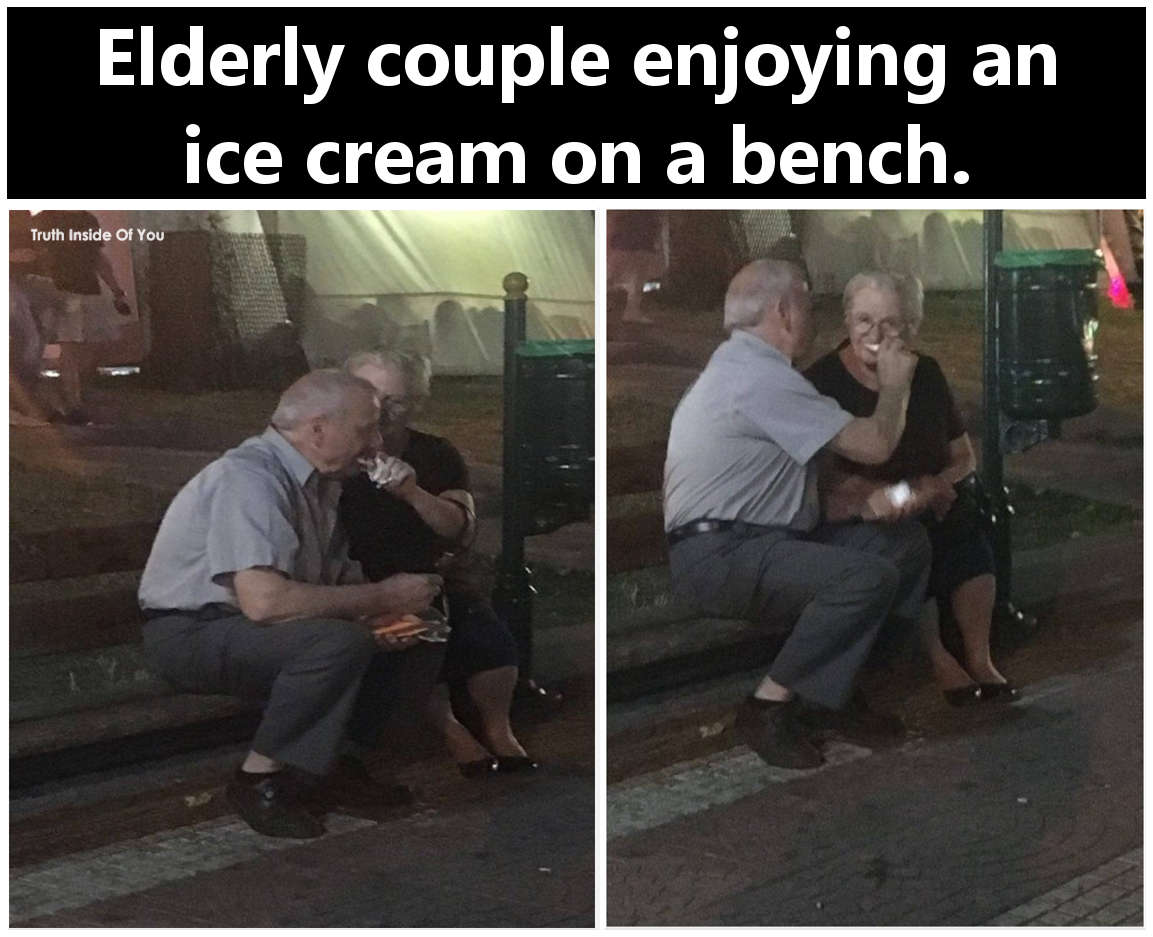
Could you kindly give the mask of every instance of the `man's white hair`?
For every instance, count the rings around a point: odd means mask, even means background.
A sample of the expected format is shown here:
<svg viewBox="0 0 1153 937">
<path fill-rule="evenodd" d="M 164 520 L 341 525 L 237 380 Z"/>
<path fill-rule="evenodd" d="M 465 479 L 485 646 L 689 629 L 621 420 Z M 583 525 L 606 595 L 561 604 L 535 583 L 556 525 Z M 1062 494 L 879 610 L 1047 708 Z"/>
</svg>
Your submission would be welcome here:
<svg viewBox="0 0 1153 937">
<path fill-rule="evenodd" d="M 362 367 L 371 366 L 383 369 L 394 368 L 403 376 L 407 392 L 412 396 L 425 398 L 431 395 L 431 360 L 425 355 L 392 349 L 356 352 L 349 356 L 344 365 L 344 370 L 352 375 Z"/>
<path fill-rule="evenodd" d="M 759 259 L 746 265 L 731 280 L 725 297 L 724 308 L 724 327 L 730 331 L 735 328 L 754 327 L 761 322 L 768 308 L 777 304 L 797 286 L 807 284 L 801 269 L 791 262 L 773 259 Z"/>
<path fill-rule="evenodd" d="M 883 271 L 866 271 L 857 274 L 848 281 L 843 292 L 843 309 L 846 316 L 849 314 L 856 296 L 865 289 L 873 289 L 890 293 L 895 297 L 899 311 L 910 334 L 916 336 L 924 319 L 923 300 L 924 293 L 922 283 L 915 275 L 894 273 Z"/>
<path fill-rule="evenodd" d="M 293 430 L 318 417 L 332 419 L 344 416 L 357 400 L 366 396 L 371 400 L 375 400 L 375 391 L 370 383 L 339 369 L 323 369 L 308 373 L 295 382 L 282 394 L 271 420 L 272 425 L 279 430 Z"/>
</svg>

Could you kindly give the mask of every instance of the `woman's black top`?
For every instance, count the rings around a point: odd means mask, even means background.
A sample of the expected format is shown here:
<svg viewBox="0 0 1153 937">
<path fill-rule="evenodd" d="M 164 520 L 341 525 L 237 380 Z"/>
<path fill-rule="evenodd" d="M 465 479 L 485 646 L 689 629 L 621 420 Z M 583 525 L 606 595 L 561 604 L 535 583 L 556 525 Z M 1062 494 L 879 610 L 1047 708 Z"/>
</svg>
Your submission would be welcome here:
<svg viewBox="0 0 1153 937">
<path fill-rule="evenodd" d="M 919 354 L 912 382 L 904 432 L 896 449 L 888 461 L 880 465 L 863 465 L 843 460 L 855 474 L 887 483 L 940 473 L 949 463 L 948 444 L 965 433 L 965 427 L 943 372 L 934 358 Z M 856 381 L 841 360 L 838 352 L 849 343 L 843 342 L 837 349 L 818 360 L 804 374 L 821 393 L 836 400 L 842 408 L 857 417 L 870 417 L 875 410 L 879 394 Z"/>
<path fill-rule="evenodd" d="M 363 472 L 344 482 L 339 514 L 349 537 L 350 557 L 359 561 L 368 580 L 376 581 L 399 572 L 436 572 L 436 565 L 446 551 L 453 549 L 455 543 L 438 535 L 407 502 L 375 486 Z M 451 489 L 469 491 L 469 477 L 466 464 L 457 449 L 446 439 L 410 429 L 408 445 L 400 458 L 414 468 L 419 486 L 435 496 Z"/>
</svg>

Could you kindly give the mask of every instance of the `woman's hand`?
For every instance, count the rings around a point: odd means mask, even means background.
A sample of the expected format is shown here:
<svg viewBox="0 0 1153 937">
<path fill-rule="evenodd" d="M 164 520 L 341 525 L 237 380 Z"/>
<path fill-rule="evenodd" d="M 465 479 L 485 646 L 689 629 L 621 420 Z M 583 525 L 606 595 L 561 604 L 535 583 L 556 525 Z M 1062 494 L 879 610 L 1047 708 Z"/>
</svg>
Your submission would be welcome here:
<svg viewBox="0 0 1153 937">
<path fill-rule="evenodd" d="M 366 472 L 369 478 L 376 487 L 407 500 L 417 488 L 417 478 L 415 470 L 410 464 L 397 457 L 378 455 L 375 458 L 364 463 Z"/>
<path fill-rule="evenodd" d="M 914 498 L 919 504 L 918 513 L 923 510 L 931 510 L 938 521 L 943 520 L 950 510 L 957 497 L 956 492 L 952 484 L 939 476 L 924 476 L 913 482 Z"/>
<path fill-rule="evenodd" d="M 409 464 L 398 458 L 392 458 L 391 463 L 391 476 L 386 484 L 381 487 L 385 490 L 403 499 L 407 500 L 418 487 L 417 475 L 415 469 Z"/>
<path fill-rule="evenodd" d="M 878 488 L 869 495 L 861 514 L 863 519 L 891 523 L 899 521 L 918 513 L 916 496 L 911 497 L 899 503 L 890 496 L 890 486 L 884 486 Z"/>
</svg>

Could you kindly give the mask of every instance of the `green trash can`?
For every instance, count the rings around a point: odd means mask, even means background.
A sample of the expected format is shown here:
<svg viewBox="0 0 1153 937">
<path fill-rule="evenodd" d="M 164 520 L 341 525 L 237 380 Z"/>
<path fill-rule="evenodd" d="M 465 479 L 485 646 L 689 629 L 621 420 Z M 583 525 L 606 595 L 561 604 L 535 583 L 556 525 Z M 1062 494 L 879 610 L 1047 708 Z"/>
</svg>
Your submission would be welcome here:
<svg viewBox="0 0 1153 937">
<path fill-rule="evenodd" d="M 516 400 L 519 437 L 517 450 L 521 487 L 517 494 L 527 533 L 544 533 L 570 522 L 589 519 L 595 492 L 594 456 L 595 385 L 594 340 L 522 342 L 516 349 L 517 375 Z"/>
<path fill-rule="evenodd" d="M 1001 408 L 1009 417 L 1025 420 L 1056 420 L 1088 414 L 1096 407 L 1097 357 L 1093 346 L 1097 325 L 1097 280 L 1102 261 L 1100 252 L 1095 250 L 1003 251 L 996 256 L 999 333 L 999 368 Z"/>
</svg>

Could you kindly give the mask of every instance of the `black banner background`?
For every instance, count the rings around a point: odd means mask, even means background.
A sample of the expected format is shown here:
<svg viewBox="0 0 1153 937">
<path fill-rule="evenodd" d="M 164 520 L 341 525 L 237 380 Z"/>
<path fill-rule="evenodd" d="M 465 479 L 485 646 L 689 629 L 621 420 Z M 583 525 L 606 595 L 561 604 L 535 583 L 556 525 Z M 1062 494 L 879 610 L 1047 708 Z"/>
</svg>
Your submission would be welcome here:
<svg viewBox="0 0 1153 937">
<path fill-rule="evenodd" d="M 14 8 L 8 10 L 8 195 L 12 197 L 412 197 L 937 198 L 1142 198 L 1145 192 L 1145 10 L 1136 8 L 999 9 L 995 8 L 549 8 L 268 8 Z M 945 43 L 948 69 L 944 95 L 932 104 L 907 104 L 908 86 L 837 87 L 827 72 L 813 101 L 799 106 L 788 102 L 801 81 L 794 74 L 779 88 L 745 85 L 731 104 L 714 105 L 712 86 L 643 88 L 632 75 L 633 54 L 644 44 L 710 43 L 720 54 L 727 25 L 737 26 L 741 53 L 756 43 L 835 45 L 838 25 L 852 29 L 847 44 L 891 42 L 900 54 L 913 43 Z M 279 43 L 286 25 L 298 25 L 300 43 L 346 44 L 335 81 L 322 103 L 302 103 L 313 82 L 301 57 L 301 84 L 286 89 L 274 64 L 268 87 L 100 87 L 98 29 L 156 26 L 156 60 L 167 44 L 188 42 L 188 25 L 204 25 L 206 54 L 220 43 Z M 518 89 L 515 104 L 500 104 L 499 88 L 461 88 L 450 80 L 435 88 L 376 86 L 365 65 L 372 48 L 381 43 L 436 45 L 534 43 L 548 55 L 549 26 L 564 25 L 566 58 L 583 42 L 599 43 L 609 52 L 608 82 L 600 88 L 547 84 Z M 730 180 L 731 125 L 745 122 L 749 139 L 765 141 L 779 154 L 788 142 L 855 141 L 865 151 L 884 140 L 904 141 L 907 123 L 920 123 L 922 140 L 942 143 L 948 152 L 948 183 L 885 185 L 866 177 L 862 183 L 792 185 L 777 172 L 766 185 L 734 185 Z M 378 179 L 365 158 L 359 184 L 321 185 L 308 177 L 304 161 L 310 146 L 323 141 L 421 144 L 516 140 L 527 150 L 526 183 L 387 184 Z M 199 123 L 203 149 L 221 140 L 276 143 L 285 164 L 277 184 L 185 184 L 185 125 Z M 554 147 L 570 140 L 635 142 L 643 154 L 641 183 L 565 185 L 554 178 L 550 163 Z M 977 45 L 991 42 L 1006 45 L 1050 43 L 1057 51 L 1057 86 L 977 88 L 970 79 Z M 674 186 L 665 176 L 670 144 L 685 139 L 702 144 L 706 157 L 706 183 Z M 957 169 L 970 174 L 966 185 L 951 181 Z M 903 170 L 904 160 L 892 156 L 891 168 Z"/>
</svg>

